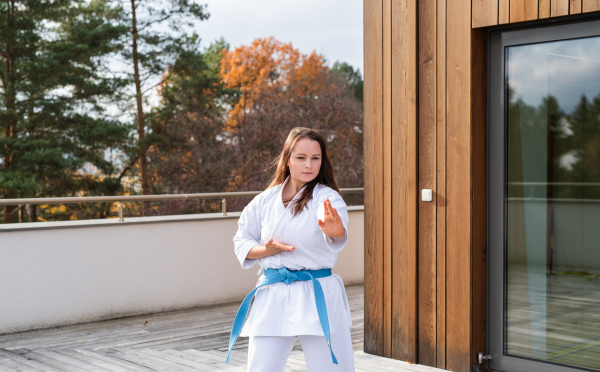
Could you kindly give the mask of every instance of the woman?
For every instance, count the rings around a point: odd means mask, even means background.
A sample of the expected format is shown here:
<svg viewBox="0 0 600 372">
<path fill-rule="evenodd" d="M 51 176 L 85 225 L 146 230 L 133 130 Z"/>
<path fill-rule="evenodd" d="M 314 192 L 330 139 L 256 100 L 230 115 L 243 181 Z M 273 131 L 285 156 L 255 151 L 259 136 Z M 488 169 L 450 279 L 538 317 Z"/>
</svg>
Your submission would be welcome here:
<svg viewBox="0 0 600 372">
<path fill-rule="evenodd" d="M 297 338 L 301 340 L 308 371 L 355 371 L 350 330 L 351 320 L 348 302 L 341 277 L 331 274 L 339 251 L 343 249 L 348 240 L 347 230 L 348 222 L 347 207 L 341 197 L 326 150 L 326 143 L 316 130 L 305 128 L 294 128 L 289 134 L 277 162 L 276 174 L 268 189 L 255 197 L 243 211 L 238 223 L 238 231 L 234 238 L 235 252 L 243 268 L 250 268 L 257 261 L 264 272 L 256 287 L 244 300 L 234 322 L 230 339 L 230 352 L 238 336 L 249 337 L 248 371 L 284 372 L 288 357 Z M 255 294 L 254 304 L 247 321 L 242 328 L 251 300 Z"/>
</svg>

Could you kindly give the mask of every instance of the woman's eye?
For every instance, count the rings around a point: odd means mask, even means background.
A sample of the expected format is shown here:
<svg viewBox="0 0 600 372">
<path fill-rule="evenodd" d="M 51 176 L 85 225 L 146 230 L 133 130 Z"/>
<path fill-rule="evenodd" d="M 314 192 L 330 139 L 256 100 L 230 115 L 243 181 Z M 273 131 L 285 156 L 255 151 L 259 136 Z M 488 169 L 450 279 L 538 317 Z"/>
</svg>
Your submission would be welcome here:
<svg viewBox="0 0 600 372">
<path fill-rule="evenodd" d="M 302 160 L 305 158 L 303 157 L 299 157 L 296 159 Z"/>
</svg>

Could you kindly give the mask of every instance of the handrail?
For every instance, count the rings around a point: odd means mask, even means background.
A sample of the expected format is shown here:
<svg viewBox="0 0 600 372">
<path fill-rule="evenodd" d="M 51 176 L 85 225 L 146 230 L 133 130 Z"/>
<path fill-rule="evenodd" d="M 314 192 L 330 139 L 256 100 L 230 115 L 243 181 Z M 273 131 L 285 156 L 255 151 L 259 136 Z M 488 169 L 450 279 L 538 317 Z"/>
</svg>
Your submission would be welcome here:
<svg viewBox="0 0 600 372">
<path fill-rule="evenodd" d="M 224 216 L 227 216 L 226 207 L 226 198 L 234 198 L 248 196 L 256 196 L 263 191 L 243 191 L 241 192 L 201 193 L 187 194 L 172 194 L 150 195 L 109 196 L 71 197 L 39 198 L 3 199 L 0 198 L 0 206 L 7 205 L 22 205 L 27 204 L 31 205 L 50 204 L 92 203 L 101 202 L 119 202 L 119 221 L 123 221 L 123 207 L 122 203 L 128 201 L 141 201 L 174 200 L 205 199 L 222 198 L 222 211 Z M 341 194 L 357 193 L 364 192 L 364 188 L 344 188 L 339 190 Z"/>
<path fill-rule="evenodd" d="M 600 183 L 596 182 L 507 182 L 508 185 L 527 186 L 600 186 Z"/>
</svg>

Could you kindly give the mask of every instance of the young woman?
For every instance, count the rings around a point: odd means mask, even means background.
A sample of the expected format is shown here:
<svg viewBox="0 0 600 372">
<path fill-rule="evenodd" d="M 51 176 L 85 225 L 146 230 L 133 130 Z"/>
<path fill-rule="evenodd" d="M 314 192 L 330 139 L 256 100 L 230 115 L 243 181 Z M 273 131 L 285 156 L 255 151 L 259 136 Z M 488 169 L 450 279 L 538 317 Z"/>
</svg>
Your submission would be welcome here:
<svg viewBox="0 0 600 372">
<path fill-rule="evenodd" d="M 287 359 L 297 338 L 301 342 L 309 372 L 328 371 L 355 371 L 350 331 L 351 321 L 349 306 L 341 277 L 331 274 L 339 253 L 348 242 L 348 220 L 347 207 L 341 197 L 326 150 L 326 142 L 316 130 L 305 128 L 294 128 L 289 134 L 277 162 L 276 174 L 268 189 L 255 197 L 243 211 L 238 223 L 238 231 L 234 238 L 235 252 L 243 268 L 249 268 L 257 262 L 264 271 L 256 287 L 244 300 L 234 322 L 230 339 L 230 352 L 238 336 L 249 337 L 248 371 L 276 372 L 285 370 Z M 247 321 L 243 324 L 254 294 L 254 303 Z"/>
</svg>

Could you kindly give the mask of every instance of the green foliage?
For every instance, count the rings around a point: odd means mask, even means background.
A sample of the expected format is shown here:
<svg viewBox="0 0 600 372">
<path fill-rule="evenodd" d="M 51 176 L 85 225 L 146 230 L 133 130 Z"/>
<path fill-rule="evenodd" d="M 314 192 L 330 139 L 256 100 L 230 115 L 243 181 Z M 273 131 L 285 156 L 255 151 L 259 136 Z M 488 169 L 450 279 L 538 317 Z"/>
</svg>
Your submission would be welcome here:
<svg viewBox="0 0 600 372">
<path fill-rule="evenodd" d="M 217 192 L 225 190 L 228 184 L 230 154 L 231 150 L 224 141 L 225 126 L 223 119 L 231 105 L 228 98 L 235 95 L 223 86 L 220 75 L 220 65 L 221 51 L 229 47 L 223 40 L 219 40 L 203 52 L 199 48 L 199 44 L 188 46 L 167 72 L 168 76 L 159 88 L 161 102 L 148 116 L 150 128 L 149 169 L 152 188 L 152 193 L 176 193 Z M 164 214 L 203 212 L 214 211 L 220 205 L 209 200 L 196 203 L 168 202 L 156 207 L 153 212 Z M 196 38 L 188 41 L 197 43 Z"/>
<path fill-rule="evenodd" d="M 209 15 L 205 10 L 205 6 L 197 4 L 188 0 L 131 0 L 129 8 L 123 10 L 120 19 L 121 24 L 128 26 L 130 31 L 131 48 L 124 48 L 122 54 L 129 65 L 134 68 L 130 76 L 130 81 L 133 86 L 136 110 L 135 119 L 137 130 L 136 144 L 129 153 L 130 164 L 138 163 L 142 194 L 150 194 L 147 151 L 151 144 L 153 136 L 146 136 L 148 123 L 146 119 L 147 109 L 147 94 L 153 90 L 159 83 L 153 85 L 152 80 L 163 74 L 168 67 L 173 65 L 179 57 L 187 52 L 192 51 L 198 37 L 195 33 L 188 37 L 189 31 L 195 22 L 207 19 Z M 150 212 L 149 203 L 144 203 L 143 212 Z M 165 74 L 162 79 L 169 79 L 169 74 Z M 117 0 L 114 4 L 120 4 Z"/>
<path fill-rule="evenodd" d="M 347 170 L 339 177 L 344 187 L 362 183 L 362 76 L 351 65 L 338 62 L 314 84 L 322 85 L 315 95 L 302 95 L 293 90 L 303 88 L 306 82 L 299 76 L 281 91 L 261 93 L 261 100 L 245 110 L 245 125 L 233 129 L 226 125 L 232 109 L 243 97 L 241 89 L 224 85 L 221 62 L 229 46 L 222 38 L 202 50 L 199 36 L 190 30 L 194 23 L 208 19 L 206 8 L 189 0 L 132 0 L 128 2 L 109 0 L 22 0 L 0 3 L 0 182 L 0 192 L 3 198 L 136 194 L 141 180 L 143 192 L 154 193 L 212 192 L 252 188 L 264 184 L 264 160 L 272 158 L 280 149 L 281 139 L 291 127 L 299 125 L 321 127 L 330 142 L 331 156 L 338 168 Z M 6 207 L 0 222 L 40 218 L 44 220 L 98 218 L 114 215 L 116 207 L 111 203 L 22 208 Z M 214 210 L 220 206 L 218 200 L 191 204 L 175 202 L 143 207 L 129 205 L 127 209 L 155 213 L 185 213 Z M 144 161 L 147 165 L 148 190 L 144 190 Z M 156 88 L 161 102 L 149 105 Z M 132 182 L 136 187 L 123 186 Z"/>
<path fill-rule="evenodd" d="M 600 94 L 591 100 L 582 94 L 578 104 L 570 114 L 564 111 L 557 98 L 551 95 L 545 97 L 537 107 L 527 104 L 520 99 L 516 99 L 512 88 L 509 92 L 509 119 L 508 142 L 510 147 L 519 151 L 508 151 L 508 180 L 517 183 L 508 187 L 509 197 L 534 197 L 581 200 L 600 199 L 600 190 L 596 187 L 590 187 L 590 183 L 600 183 L 600 171 L 598 165 L 600 161 Z M 540 155 L 540 159 L 547 159 L 547 167 L 538 166 L 535 160 L 529 159 L 529 163 L 537 166 L 525 167 L 524 153 Z M 522 186 L 519 182 L 537 182 L 542 186 Z"/>
<path fill-rule="evenodd" d="M 0 180 L 0 191 L 4 198 L 58 196 L 81 194 L 117 194 L 121 186 L 113 180 L 114 164 L 107 157 L 107 150 L 117 148 L 124 143 L 130 129 L 106 114 L 106 105 L 119 97 L 118 93 L 127 81 L 113 77 L 105 63 L 105 57 L 118 52 L 123 47 L 119 41 L 128 29 L 115 23 L 119 9 L 111 9 L 103 0 L 83 1 L 4 1 L 0 7 L 0 151 L 0 160 L 3 170 Z M 5 208 L 4 223 L 12 220 L 12 208 Z"/>
<path fill-rule="evenodd" d="M 337 61 L 333 65 L 330 70 L 330 74 L 336 79 L 343 81 L 347 84 L 348 89 L 359 102 L 363 103 L 363 82 L 360 70 L 356 69 L 356 70 L 349 64 L 345 62 L 341 62 Z"/>
</svg>

